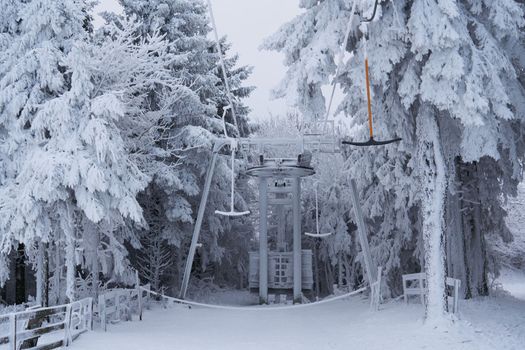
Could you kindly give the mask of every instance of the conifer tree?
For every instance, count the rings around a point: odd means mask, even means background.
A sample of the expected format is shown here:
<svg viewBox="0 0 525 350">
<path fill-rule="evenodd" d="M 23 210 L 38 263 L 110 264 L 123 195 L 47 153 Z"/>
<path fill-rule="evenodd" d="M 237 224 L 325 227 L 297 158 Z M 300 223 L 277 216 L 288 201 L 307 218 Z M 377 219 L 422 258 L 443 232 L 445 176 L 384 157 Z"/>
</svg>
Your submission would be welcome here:
<svg viewBox="0 0 525 350">
<path fill-rule="evenodd" d="M 174 60 L 168 66 L 173 78 L 179 80 L 186 88 L 184 96 L 174 101 L 166 100 L 164 95 L 159 99 L 156 88 L 150 92 L 156 102 L 144 107 L 149 113 L 158 112 L 158 103 L 165 105 L 166 117 L 147 153 L 156 156 L 152 161 L 144 162 L 145 170 L 152 178 L 148 191 L 161 201 L 163 221 L 162 232 L 149 232 L 153 234 L 159 234 L 173 246 L 176 264 L 173 285 L 177 289 L 191 237 L 193 222 L 199 203 L 205 175 L 211 158 L 211 150 L 215 140 L 224 136 L 222 116 L 228 103 L 215 43 L 208 38 L 210 28 L 207 9 L 203 1 L 176 0 L 167 2 L 163 1 L 121 0 L 126 17 L 135 16 L 144 22 L 138 32 L 141 37 L 146 37 L 158 28 L 167 43 Z M 235 222 L 213 214 L 215 209 L 221 210 L 229 204 L 230 171 L 226 156 L 218 162 L 208 202 L 201 240 L 203 244 L 195 266 L 202 270 L 229 260 L 228 253 L 236 251 L 235 247 L 223 247 L 224 242 L 247 246 L 250 239 L 250 235 L 243 235 L 241 240 L 221 240 L 222 236 L 229 235 Z M 226 133 L 230 136 L 247 135 L 249 130 L 246 117 L 249 110 L 242 102 L 242 98 L 247 97 L 253 88 L 243 86 L 243 82 L 250 74 L 251 68 L 237 66 L 238 56 L 225 57 L 229 81 L 236 99 L 235 108 L 238 120 L 238 132 L 234 125 L 231 110 L 226 110 Z M 246 206 L 244 199 L 237 192 L 236 205 L 241 208 Z M 228 53 L 229 46 L 223 38 L 221 45 L 224 52 Z M 148 206 L 149 198 L 143 197 L 143 206 Z"/>
<path fill-rule="evenodd" d="M 137 119 L 127 119 L 128 110 L 134 108 L 143 95 L 137 93 L 146 86 L 165 81 L 165 85 L 172 83 L 163 77 L 166 47 L 159 36 L 152 36 L 140 46 L 132 45 L 131 38 L 133 31 L 115 30 L 112 37 L 103 46 L 93 41 L 89 13 L 91 4 L 87 2 L 53 1 L 32 0 L 8 8 L 17 19 L 13 39 L 5 52 L 6 59 L 0 62 L 0 105 L 1 127 L 5 132 L 0 144 L 3 162 L 8 170 L 2 184 L 0 210 L 1 251 L 5 255 L 20 242 L 35 252 L 28 252 L 29 257 L 42 253 L 42 243 L 49 243 L 56 252 L 54 263 L 55 273 L 59 273 L 61 266 L 66 265 L 66 296 L 71 300 L 75 298 L 77 258 L 85 242 L 91 241 L 81 229 L 84 220 L 108 228 L 102 231 L 109 244 L 114 273 L 122 273 L 126 265 L 124 241 L 133 242 L 128 225 L 143 223 L 142 209 L 136 199 L 137 194 L 145 188 L 149 179 L 139 168 L 125 133 L 125 127 L 137 125 Z M 118 59 L 105 66 L 104 59 L 120 52 Z M 33 259 L 40 267 L 42 258 Z M 41 280 L 40 270 L 36 281 Z M 59 288 L 59 279 L 54 285 Z"/>
<path fill-rule="evenodd" d="M 365 214 L 369 218 L 375 242 L 391 241 L 390 249 L 372 249 L 379 264 L 389 261 L 387 268 L 389 284 L 393 290 L 400 273 L 416 272 L 401 270 L 426 266 L 430 290 L 427 314 L 430 319 L 438 318 L 444 308 L 444 277 L 446 272 L 465 281 L 465 296 L 487 293 L 487 252 L 484 236 L 505 231 L 501 198 L 514 193 L 517 183 L 522 179 L 524 98 L 523 69 L 523 29 L 525 25 L 523 4 L 514 0 L 445 2 L 439 1 L 381 1 L 374 21 L 366 26 L 355 21 L 348 44 L 343 41 L 353 2 L 336 0 L 306 1 L 300 3 L 306 11 L 282 27 L 264 46 L 285 53 L 289 71 L 279 91 L 292 94 L 301 110 L 315 118 L 323 115 L 325 109 L 321 86 L 332 81 L 336 68 L 336 54 L 342 44 L 350 54 L 336 80 L 346 94 L 337 111 L 352 117 L 352 132 L 347 138 L 364 139 L 367 131 L 363 52 L 367 44 L 372 88 L 375 132 L 386 139 L 396 135 L 404 139 L 399 145 L 371 149 L 353 149 L 347 153 L 351 174 L 359 183 Z M 373 1 L 358 1 L 357 10 L 361 18 L 372 16 Z M 413 252 L 407 261 L 406 250 Z"/>
</svg>

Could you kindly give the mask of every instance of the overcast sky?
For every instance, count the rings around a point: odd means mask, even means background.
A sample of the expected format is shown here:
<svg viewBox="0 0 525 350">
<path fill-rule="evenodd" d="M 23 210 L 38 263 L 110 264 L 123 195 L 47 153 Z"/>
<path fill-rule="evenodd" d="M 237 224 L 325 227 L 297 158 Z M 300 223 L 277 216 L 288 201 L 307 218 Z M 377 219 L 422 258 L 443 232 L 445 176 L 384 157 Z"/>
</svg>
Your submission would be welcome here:
<svg viewBox="0 0 525 350">
<path fill-rule="evenodd" d="M 240 54 L 240 64 L 254 66 L 254 72 L 248 84 L 258 87 L 248 102 L 253 111 L 251 117 L 255 119 L 265 118 L 269 113 L 276 114 L 285 114 L 287 109 L 285 101 L 270 101 L 270 90 L 276 86 L 284 75 L 283 56 L 277 53 L 257 50 L 264 38 L 272 34 L 284 23 L 295 17 L 301 11 L 298 7 L 299 0 L 212 0 L 214 12 L 220 37 L 226 34 L 233 45 L 233 49 Z M 100 4 L 96 7 L 96 11 L 119 11 L 118 0 L 100 0 Z"/>
</svg>

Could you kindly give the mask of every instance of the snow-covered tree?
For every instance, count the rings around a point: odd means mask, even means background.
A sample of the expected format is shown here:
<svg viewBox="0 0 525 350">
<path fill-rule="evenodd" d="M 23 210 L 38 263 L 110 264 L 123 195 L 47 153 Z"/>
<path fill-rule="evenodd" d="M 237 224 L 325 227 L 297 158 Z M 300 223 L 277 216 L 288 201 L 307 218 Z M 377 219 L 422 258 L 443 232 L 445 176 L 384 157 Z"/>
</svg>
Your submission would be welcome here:
<svg viewBox="0 0 525 350">
<path fill-rule="evenodd" d="M 81 229 L 83 220 L 107 228 L 101 231 L 111 251 L 114 273 L 122 273 L 126 265 L 124 241 L 134 243 L 133 231 L 128 228 L 130 223 L 143 224 L 142 209 L 135 196 L 145 188 L 149 179 L 139 168 L 126 134 L 128 126 L 135 130 L 142 119 L 129 112 L 145 97 L 140 93 L 153 84 L 171 85 L 173 79 L 165 73 L 167 48 L 161 37 L 153 35 L 137 44 L 133 35 L 136 27 L 113 28 L 107 41 L 102 44 L 93 42 L 88 13 L 91 6 L 90 2 L 48 1 L 33 0 L 19 4 L 16 10 L 17 25 L 14 31 L 15 38 L 5 51 L 5 60 L 0 61 L 0 111 L 3 134 L 0 147 L 7 175 L 0 188 L 2 217 L 0 224 L 2 253 L 7 254 L 17 242 L 41 252 L 40 243 L 50 242 L 56 249 L 55 271 L 60 271 L 60 266 L 66 264 L 66 295 L 70 300 L 74 298 L 78 253 L 90 239 Z"/>
<path fill-rule="evenodd" d="M 343 43 L 353 1 L 340 0 L 304 1 L 299 4 L 306 10 L 266 42 L 265 47 L 284 52 L 289 69 L 280 91 L 295 97 L 298 107 L 312 118 L 323 116 L 325 108 L 321 87 L 331 81 L 336 70 L 336 55 L 341 45 L 350 53 L 336 80 L 344 92 L 344 99 L 337 110 L 353 117 L 352 139 L 366 138 L 363 50 L 367 47 L 370 66 L 376 134 L 386 138 L 397 136 L 404 138 L 399 145 L 370 149 L 353 149 L 347 153 L 352 176 L 358 181 L 365 211 L 372 228 L 373 255 L 380 264 L 387 264 L 388 283 L 394 288 L 400 272 L 424 263 L 429 277 L 428 318 L 438 317 L 444 309 L 444 272 L 464 280 L 466 296 L 486 293 L 486 250 L 483 236 L 499 231 L 505 233 L 501 198 L 515 192 L 515 186 L 522 177 L 524 96 L 523 75 L 523 28 L 525 24 L 523 4 L 512 0 L 484 1 L 384 1 L 380 3 L 375 20 L 367 25 L 354 21 L 349 42 Z M 359 17 L 371 17 L 373 1 L 357 1 Z M 444 251 L 449 253 L 445 266 Z"/>
<path fill-rule="evenodd" d="M 178 288 L 191 236 L 193 221 L 200 199 L 206 171 L 210 161 L 213 142 L 224 135 L 222 116 L 228 100 L 218 63 L 219 59 L 215 44 L 207 37 L 211 29 L 204 2 L 179 0 L 167 2 L 163 1 L 121 0 L 126 17 L 135 16 L 144 22 L 138 31 L 139 37 L 146 37 L 158 28 L 167 43 L 169 52 L 174 57 L 168 67 L 172 76 L 186 87 L 186 95 L 175 101 L 168 101 L 164 95 L 159 98 L 155 87 L 151 92 L 153 102 L 142 108 L 149 113 L 156 113 L 159 109 L 158 103 L 165 105 L 166 118 L 157 130 L 157 137 L 151 140 L 150 148 L 144 152 L 154 157 L 143 163 L 144 169 L 152 178 L 148 191 L 159 195 L 163 210 L 159 212 L 164 221 L 161 232 L 149 232 L 153 234 L 159 234 L 174 247 L 175 263 L 173 287 Z M 208 203 L 209 210 L 206 214 L 201 239 L 203 246 L 197 258 L 200 269 L 205 269 L 211 264 L 220 266 L 220 261 L 230 261 L 229 254 L 237 250 L 233 247 L 224 247 L 225 242 L 248 246 L 250 235 L 243 235 L 241 240 L 222 240 L 221 236 L 229 235 L 233 225 L 239 224 L 214 214 L 214 209 L 223 209 L 229 202 L 229 168 L 227 158 L 221 159 L 217 166 Z M 250 67 L 237 67 L 237 56 L 225 57 L 228 77 L 236 100 L 235 107 L 240 135 L 246 135 L 249 131 L 246 116 L 249 110 L 242 103 L 241 99 L 247 96 L 253 89 L 242 85 L 250 73 Z M 238 135 L 230 110 L 226 115 L 226 129 L 229 136 Z M 245 206 L 243 198 L 239 194 L 236 199 L 238 207 Z M 223 52 L 228 52 L 229 45 L 222 39 Z M 142 205 L 147 207 L 150 199 L 143 196 Z"/>
</svg>

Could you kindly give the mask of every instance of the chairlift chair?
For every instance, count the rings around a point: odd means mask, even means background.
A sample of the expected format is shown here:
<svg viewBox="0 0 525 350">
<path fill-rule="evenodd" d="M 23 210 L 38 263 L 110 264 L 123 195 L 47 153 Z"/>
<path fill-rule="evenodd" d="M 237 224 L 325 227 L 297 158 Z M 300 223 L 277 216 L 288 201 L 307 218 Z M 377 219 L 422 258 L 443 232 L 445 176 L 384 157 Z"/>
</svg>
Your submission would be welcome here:
<svg viewBox="0 0 525 350">
<path fill-rule="evenodd" d="M 315 205 L 316 225 L 316 233 L 313 233 L 305 232 L 305 235 L 310 237 L 317 238 L 325 238 L 333 234 L 333 232 L 329 232 L 323 233 L 320 232 L 319 221 L 319 215 L 318 194 L 318 186 L 316 186 L 314 192 L 315 190 Z"/>
<path fill-rule="evenodd" d="M 237 147 L 237 143 L 235 139 L 231 139 L 231 202 L 230 211 L 223 211 L 215 210 L 215 214 L 224 216 L 233 217 L 237 217 L 244 216 L 250 214 L 250 211 L 236 212 L 234 207 L 235 193 L 235 155 Z"/>
</svg>

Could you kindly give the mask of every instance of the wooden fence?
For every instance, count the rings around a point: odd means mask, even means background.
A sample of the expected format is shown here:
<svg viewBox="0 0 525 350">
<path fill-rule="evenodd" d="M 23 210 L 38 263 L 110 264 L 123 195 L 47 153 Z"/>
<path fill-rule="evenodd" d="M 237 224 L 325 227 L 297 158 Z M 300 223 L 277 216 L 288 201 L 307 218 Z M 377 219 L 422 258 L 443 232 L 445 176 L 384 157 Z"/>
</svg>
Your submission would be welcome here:
<svg viewBox="0 0 525 350">
<path fill-rule="evenodd" d="M 86 331 L 92 329 L 92 311 L 93 305 L 92 298 L 88 298 L 69 304 L 57 306 L 32 309 L 0 316 L 0 325 L 5 333 L 0 335 L 0 345 L 7 344 L 9 350 L 31 349 L 36 350 L 48 350 L 57 348 L 67 346 L 81 334 Z"/>
<path fill-rule="evenodd" d="M 142 320 L 144 298 L 144 293 L 146 293 L 146 297 L 149 297 L 149 287 L 139 287 L 132 289 L 116 289 L 109 291 L 104 294 L 99 296 L 98 301 L 98 310 L 100 319 L 101 327 L 104 331 L 107 331 L 107 323 L 117 323 L 121 321 L 131 321 L 133 314 L 137 314 L 139 320 Z"/>
<path fill-rule="evenodd" d="M 403 289 L 403 298 L 407 304 L 410 296 L 418 296 L 420 299 L 422 304 L 425 304 L 425 300 L 428 290 L 425 273 L 415 273 L 411 274 L 402 275 Z M 455 314 L 459 311 L 459 305 L 461 280 L 449 277 L 446 277 L 446 288 L 447 300 L 449 311 Z"/>
</svg>

